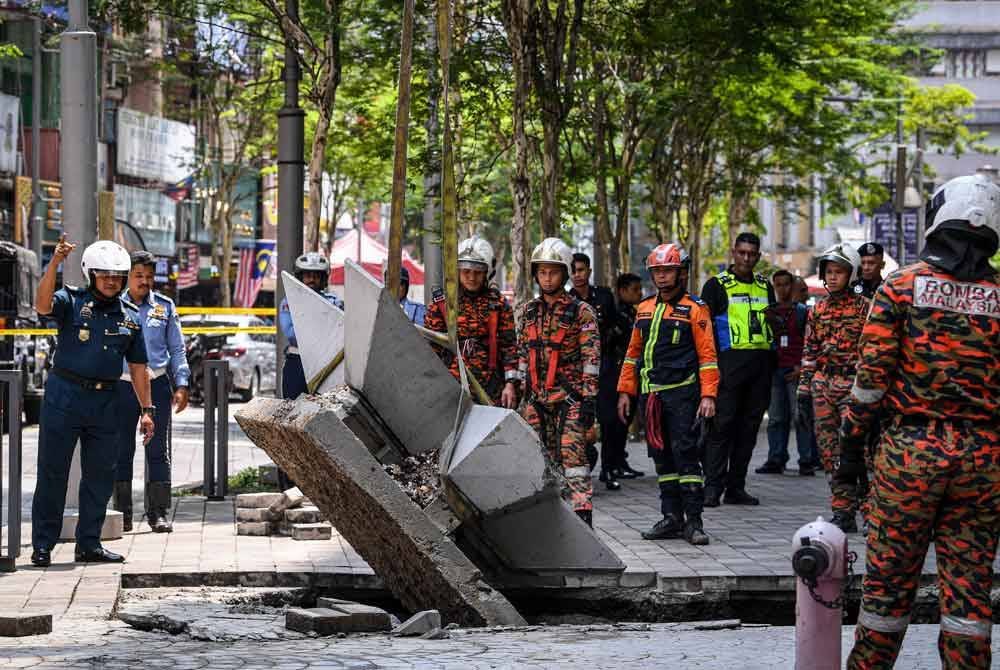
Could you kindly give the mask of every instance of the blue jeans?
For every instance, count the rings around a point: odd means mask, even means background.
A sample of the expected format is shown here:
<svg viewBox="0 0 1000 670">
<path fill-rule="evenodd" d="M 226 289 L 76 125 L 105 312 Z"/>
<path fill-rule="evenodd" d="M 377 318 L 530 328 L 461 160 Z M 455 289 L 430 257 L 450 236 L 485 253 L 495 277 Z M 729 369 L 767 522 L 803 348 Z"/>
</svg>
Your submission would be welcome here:
<svg viewBox="0 0 1000 670">
<path fill-rule="evenodd" d="M 791 429 L 795 428 L 800 467 L 804 463 L 811 463 L 819 459 L 812 432 L 806 428 L 798 425 L 796 395 L 797 381 L 786 381 L 784 375 L 792 370 L 792 368 L 779 368 L 773 373 L 770 405 L 768 411 L 768 421 L 767 432 L 769 447 L 767 462 L 783 466 L 789 461 L 788 445 Z"/>
</svg>

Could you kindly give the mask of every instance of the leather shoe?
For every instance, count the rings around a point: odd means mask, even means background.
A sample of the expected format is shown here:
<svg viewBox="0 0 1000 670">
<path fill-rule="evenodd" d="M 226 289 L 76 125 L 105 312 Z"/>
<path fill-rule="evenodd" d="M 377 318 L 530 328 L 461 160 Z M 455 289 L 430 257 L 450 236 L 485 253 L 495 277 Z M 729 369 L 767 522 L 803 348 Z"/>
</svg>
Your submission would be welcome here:
<svg viewBox="0 0 1000 670">
<path fill-rule="evenodd" d="M 30 559 L 32 564 L 39 567 L 48 567 L 51 563 L 51 549 L 34 548 Z"/>
<path fill-rule="evenodd" d="M 726 492 L 723 501 L 726 504 L 755 506 L 760 504 L 759 499 L 749 494 L 744 490 L 732 490 Z"/>
<path fill-rule="evenodd" d="M 782 474 L 784 471 L 784 466 L 778 463 L 768 461 L 761 466 L 755 469 L 755 473 L 760 474 Z"/>
<path fill-rule="evenodd" d="M 627 463 L 615 473 L 616 478 L 623 479 L 632 479 L 644 477 L 645 472 L 634 470 Z"/>
<path fill-rule="evenodd" d="M 94 549 L 84 550 L 75 550 L 75 561 L 79 563 L 123 563 L 125 559 L 122 555 L 110 551 L 102 547 L 98 547 Z"/>
</svg>

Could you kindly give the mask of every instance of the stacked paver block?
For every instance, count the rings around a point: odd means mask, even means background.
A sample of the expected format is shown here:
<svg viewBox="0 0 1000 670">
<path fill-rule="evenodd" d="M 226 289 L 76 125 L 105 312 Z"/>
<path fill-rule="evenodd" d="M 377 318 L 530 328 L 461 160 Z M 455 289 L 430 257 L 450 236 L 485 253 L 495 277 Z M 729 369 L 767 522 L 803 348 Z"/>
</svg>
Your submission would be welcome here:
<svg viewBox="0 0 1000 670">
<path fill-rule="evenodd" d="M 289 536 L 296 540 L 329 540 L 332 536 L 332 528 L 316 507 L 311 505 L 298 488 L 293 488 L 280 493 L 261 493 L 239 494 L 236 499 L 237 535 L 260 536 L 278 535 Z"/>
<path fill-rule="evenodd" d="M 290 608 L 286 613 L 286 629 L 304 633 L 315 633 L 319 635 L 328 635 L 340 633 L 367 632 L 384 632 L 390 629 L 390 615 L 382 609 L 354 602 L 320 597 L 316 608 Z"/>
</svg>

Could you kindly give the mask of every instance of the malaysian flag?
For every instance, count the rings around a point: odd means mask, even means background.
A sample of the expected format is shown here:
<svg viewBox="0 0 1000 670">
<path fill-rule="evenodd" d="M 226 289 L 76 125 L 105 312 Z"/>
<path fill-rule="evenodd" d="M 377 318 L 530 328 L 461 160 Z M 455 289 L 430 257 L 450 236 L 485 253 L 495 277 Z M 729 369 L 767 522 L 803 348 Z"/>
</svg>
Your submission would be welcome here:
<svg viewBox="0 0 1000 670">
<path fill-rule="evenodd" d="M 256 240 L 253 246 L 241 249 L 234 294 L 234 302 L 237 306 L 248 307 L 253 306 L 276 251 L 276 240 Z"/>
</svg>

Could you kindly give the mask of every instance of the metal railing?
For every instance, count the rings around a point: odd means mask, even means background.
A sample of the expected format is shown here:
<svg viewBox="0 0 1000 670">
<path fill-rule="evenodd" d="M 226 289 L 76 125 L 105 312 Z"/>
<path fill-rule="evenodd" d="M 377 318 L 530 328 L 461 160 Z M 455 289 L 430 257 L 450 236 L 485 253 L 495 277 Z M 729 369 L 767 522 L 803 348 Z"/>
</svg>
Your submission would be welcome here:
<svg viewBox="0 0 1000 670">
<path fill-rule="evenodd" d="M 0 370 L 0 418 L 7 427 L 7 458 L 8 490 L 4 517 L 6 522 L 7 552 L 0 555 L 0 572 L 12 572 L 16 570 L 16 560 L 20 554 L 21 516 L 21 463 L 22 403 L 21 374 L 20 370 Z M 3 475 L 3 436 L 0 430 L 0 483 Z M 5 510 L 0 507 L 0 515 Z"/>
<path fill-rule="evenodd" d="M 204 362 L 204 466 L 203 493 L 210 500 L 223 500 L 227 494 L 228 474 L 228 414 L 229 364 L 228 360 L 210 360 Z"/>
</svg>

